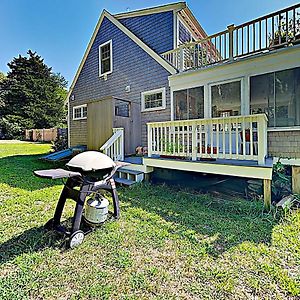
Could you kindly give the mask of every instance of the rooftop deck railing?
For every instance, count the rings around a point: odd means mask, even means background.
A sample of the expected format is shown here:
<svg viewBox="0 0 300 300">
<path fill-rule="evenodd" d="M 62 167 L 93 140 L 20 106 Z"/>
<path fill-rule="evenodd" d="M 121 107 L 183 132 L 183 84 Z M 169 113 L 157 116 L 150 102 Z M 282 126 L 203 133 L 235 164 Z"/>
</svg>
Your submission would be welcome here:
<svg viewBox="0 0 300 300">
<path fill-rule="evenodd" d="M 228 26 L 226 30 L 212 35 L 204 39 L 194 42 L 186 43 L 173 50 L 163 53 L 162 57 L 175 67 L 181 72 L 191 69 L 195 69 L 222 62 L 233 60 L 237 58 L 275 49 L 300 43 L 300 3 L 292 6 L 264 16 L 238 26 L 232 25 Z"/>
<path fill-rule="evenodd" d="M 265 114 L 256 114 L 258 115 L 236 116 L 221 118 L 200 119 L 192 120 L 183 120 L 163 122 L 148 123 L 148 156 L 151 157 L 154 155 L 180 157 L 193 160 L 210 158 L 217 159 L 250 160 L 258 161 L 259 164 L 264 165 L 267 152 L 267 118 Z"/>
</svg>

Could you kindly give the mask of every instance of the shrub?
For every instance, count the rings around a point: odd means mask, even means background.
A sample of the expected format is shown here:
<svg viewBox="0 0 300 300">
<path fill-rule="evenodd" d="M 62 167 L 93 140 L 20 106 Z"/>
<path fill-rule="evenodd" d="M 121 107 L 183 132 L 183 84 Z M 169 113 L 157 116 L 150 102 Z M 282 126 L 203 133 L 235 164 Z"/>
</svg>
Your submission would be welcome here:
<svg viewBox="0 0 300 300">
<path fill-rule="evenodd" d="M 68 140 L 67 135 L 59 135 L 57 139 L 53 142 L 52 143 L 52 150 L 55 152 L 67 149 L 68 147 Z"/>
</svg>

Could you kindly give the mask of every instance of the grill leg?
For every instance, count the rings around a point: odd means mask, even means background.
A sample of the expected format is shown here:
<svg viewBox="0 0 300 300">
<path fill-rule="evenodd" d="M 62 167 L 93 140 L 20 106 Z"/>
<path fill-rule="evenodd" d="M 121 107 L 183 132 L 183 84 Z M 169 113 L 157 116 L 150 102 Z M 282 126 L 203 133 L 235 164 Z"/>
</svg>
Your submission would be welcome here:
<svg viewBox="0 0 300 300">
<path fill-rule="evenodd" d="M 92 188 L 93 187 L 87 184 L 85 185 L 83 185 L 81 189 L 77 199 L 76 200 L 76 206 L 73 221 L 72 228 L 72 232 L 70 233 L 73 233 L 78 230 L 79 230 L 81 222 L 83 210 L 83 208 L 85 201 L 86 198 Z"/>
<path fill-rule="evenodd" d="M 111 190 L 113 202 L 114 212 L 114 217 L 117 219 L 119 219 L 120 215 L 119 200 L 116 188 L 115 182 L 113 178 L 111 178 L 110 181 L 111 186 L 112 190 Z"/>
<path fill-rule="evenodd" d="M 56 208 L 53 220 L 52 227 L 54 228 L 60 225 L 60 222 L 64 206 L 65 206 L 66 200 L 69 194 L 69 189 L 73 187 L 73 183 L 72 179 L 69 178 L 66 183 L 62 191 L 58 202 Z"/>
</svg>

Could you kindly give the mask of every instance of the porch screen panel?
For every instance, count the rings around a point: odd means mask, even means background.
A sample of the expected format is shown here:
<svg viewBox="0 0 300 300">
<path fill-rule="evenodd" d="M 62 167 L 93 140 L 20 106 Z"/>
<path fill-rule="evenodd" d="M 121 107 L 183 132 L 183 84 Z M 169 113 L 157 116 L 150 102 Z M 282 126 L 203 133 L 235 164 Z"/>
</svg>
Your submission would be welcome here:
<svg viewBox="0 0 300 300">
<path fill-rule="evenodd" d="M 250 106 L 251 114 L 253 114 L 265 112 L 268 116 L 268 127 L 283 127 L 300 126 L 300 68 L 295 68 L 256 76 L 250 78 Z"/>
<path fill-rule="evenodd" d="M 203 86 L 199 87 L 188 89 L 177 91 L 174 92 L 174 104 L 175 120 L 180 120 L 204 118 L 204 90 Z"/>
<path fill-rule="evenodd" d="M 227 83 L 215 85 L 211 87 L 212 114 L 212 117 L 221 117 L 236 116 L 241 114 L 241 81 L 235 81 Z"/>
</svg>

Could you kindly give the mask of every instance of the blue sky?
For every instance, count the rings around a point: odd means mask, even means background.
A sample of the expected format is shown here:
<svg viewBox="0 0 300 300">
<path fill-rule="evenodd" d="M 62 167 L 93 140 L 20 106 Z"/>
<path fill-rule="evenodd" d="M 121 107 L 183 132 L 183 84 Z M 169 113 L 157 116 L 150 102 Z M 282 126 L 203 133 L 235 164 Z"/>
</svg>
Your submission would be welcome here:
<svg viewBox="0 0 300 300">
<path fill-rule="evenodd" d="M 25 55 L 28 49 L 35 51 L 45 59 L 46 64 L 53 67 L 54 72 L 59 72 L 71 83 L 102 10 L 105 9 L 114 14 L 120 12 L 165 4 L 173 2 L 169 0 L 145 0 L 141 1 L 129 0 L 124 1 L 118 0 L 0 0 L 0 71 L 6 73 L 8 70 L 7 63 L 20 54 Z M 188 5 L 200 23 L 209 35 L 225 29 L 228 24 L 238 24 L 296 3 L 298 1 L 282 0 L 232 0 L 228 1 L 214 0 L 187 0 Z"/>
</svg>

